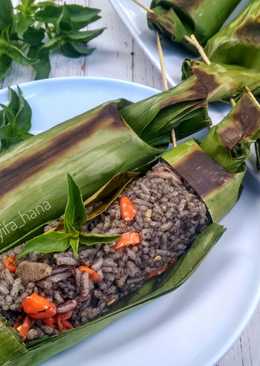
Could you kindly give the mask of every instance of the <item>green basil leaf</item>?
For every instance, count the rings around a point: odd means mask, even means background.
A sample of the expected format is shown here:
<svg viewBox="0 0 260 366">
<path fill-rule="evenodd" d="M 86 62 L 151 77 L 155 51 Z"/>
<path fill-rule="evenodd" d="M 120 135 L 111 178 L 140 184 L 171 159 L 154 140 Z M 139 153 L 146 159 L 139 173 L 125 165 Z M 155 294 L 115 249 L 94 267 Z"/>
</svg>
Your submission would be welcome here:
<svg viewBox="0 0 260 366">
<path fill-rule="evenodd" d="M 23 35 L 33 23 L 34 22 L 33 18 L 29 15 L 25 13 L 17 13 L 14 18 L 15 22 L 14 26 L 15 30 L 15 31 L 18 35 L 18 36 L 22 38 L 23 36 Z"/>
<path fill-rule="evenodd" d="M 81 226 L 85 220 L 86 216 L 85 208 L 80 190 L 73 178 L 68 173 L 67 177 L 68 191 L 68 195 L 64 218 L 64 223 L 65 231 L 71 233 L 76 232 L 80 230 Z"/>
<path fill-rule="evenodd" d="M 9 123 L 9 124 L 4 126 L 0 128 L 1 151 L 8 149 L 11 146 L 25 140 L 26 139 L 31 136 L 31 135 L 17 128 L 17 126 L 13 125 Z"/>
<path fill-rule="evenodd" d="M 57 23 L 57 29 L 59 33 L 61 33 L 65 31 L 69 31 L 73 29 L 71 22 L 70 15 L 69 11 L 68 10 L 66 3 L 62 8 L 62 11 Z"/>
<path fill-rule="evenodd" d="M 12 59 L 17 63 L 27 65 L 32 63 L 34 61 L 27 57 L 27 56 L 21 49 L 16 46 L 18 45 L 13 44 L 10 42 L 8 42 L 2 38 L 0 40 L 0 55 L 5 55 Z"/>
<path fill-rule="evenodd" d="M 19 103 L 19 109 L 16 116 L 16 123 L 17 127 L 25 132 L 29 131 L 31 128 L 32 111 L 30 106 L 26 99 L 23 96 L 21 89 L 18 87 L 17 86 L 18 91 Z"/>
<path fill-rule="evenodd" d="M 59 252 L 65 252 L 69 247 L 70 239 L 70 235 L 63 232 L 58 232 L 52 231 L 54 232 L 47 232 L 36 237 L 32 239 L 27 242 L 19 255 L 19 258 L 23 257 L 31 253 L 40 253 L 45 254 Z"/>
<path fill-rule="evenodd" d="M 0 80 L 3 80 L 5 77 L 7 73 L 10 68 L 12 63 L 12 59 L 9 57 L 5 55 L 0 55 Z"/>
<path fill-rule="evenodd" d="M 24 99 L 21 91 L 19 87 L 17 93 L 13 90 L 9 88 L 10 103 L 6 106 L 2 105 L 2 109 L 0 112 L 0 140 L 1 144 L 0 149 L 2 151 L 7 149 L 11 146 L 28 138 L 32 135 L 28 132 L 31 127 L 31 116 L 32 114 L 30 106 L 26 100 Z"/>
<path fill-rule="evenodd" d="M 41 79 L 48 78 L 51 70 L 51 66 L 49 54 L 49 50 L 44 48 L 43 48 L 41 44 L 40 47 L 31 47 L 28 53 L 28 56 L 33 59 L 34 59 L 38 60 L 32 65 L 35 72 L 35 79 L 37 80 Z"/>
<path fill-rule="evenodd" d="M 68 13 L 70 14 L 71 24 L 73 27 L 73 29 L 80 29 L 95 21 L 96 21 L 101 18 L 98 14 L 100 13 L 100 10 L 98 9 L 81 6 L 81 5 L 74 4 L 68 5 L 70 4 L 66 5 Z"/>
<path fill-rule="evenodd" d="M 74 50 L 78 52 L 80 55 L 84 56 L 88 56 L 94 52 L 95 50 L 95 48 L 89 48 L 85 45 L 81 43 L 75 42 L 70 42 L 70 43 Z"/>
<path fill-rule="evenodd" d="M 70 58 L 78 58 L 82 56 L 79 52 L 77 52 L 71 44 L 71 42 L 65 42 L 67 43 L 63 43 L 60 47 L 60 50 L 63 55 Z"/>
<path fill-rule="evenodd" d="M 43 8 L 36 12 L 35 17 L 36 20 L 43 23 L 47 23 L 56 24 L 62 12 L 62 8 L 59 6 L 53 4 L 49 4 L 51 5 L 46 5 L 41 7 Z"/>
<path fill-rule="evenodd" d="M 1 0 L 0 11 L 0 31 L 4 29 L 9 26 L 12 26 L 13 22 L 13 8 L 11 0 Z"/>
<path fill-rule="evenodd" d="M 100 35 L 105 29 L 106 28 L 102 28 L 102 29 L 93 30 L 85 31 L 72 31 L 66 34 L 66 38 L 72 41 L 79 41 L 86 42 L 86 43 Z"/>
<path fill-rule="evenodd" d="M 15 115 L 13 111 L 8 107 L 10 106 L 1 105 L 1 106 L 3 109 L 3 124 L 6 125 L 10 124 L 11 125 L 14 127 L 15 127 Z"/>
<path fill-rule="evenodd" d="M 113 234 L 107 234 L 91 233 L 87 233 L 81 232 L 79 237 L 80 243 L 81 245 L 90 246 L 94 246 L 98 244 L 113 244 L 120 236 L 121 235 Z"/>
<path fill-rule="evenodd" d="M 37 29 L 33 27 L 29 27 L 23 35 L 23 40 L 27 43 L 28 43 L 32 46 L 39 46 L 42 42 L 45 36 L 45 30 L 42 28 Z"/>
<path fill-rule="evenodd" d="M 72 236 L 69 240 L 69 244 L 72 250 L 74 256 L 76 257 L 78 256 L 79 244 L 79 233 L 77 233 L 77 235 L 73 237 Z"/>
<path fill-rule="evenodd" d="M 9 106 L 4 106 L 4 112 L 6 115 L 6 123 L 12 124 L 14 128 L 15 126 L 22 131 L 26 132 L 30 130 L 31 126 L 31 121 L 32 113 L 31 108 L 27 101 L 23 97 L 21 89 L 17 86 L 17 94 L 13 89 L 9 88 L 10 101 L 8 105 Z"/>
<path fill-rule="evenodd" d="M 79 42 L 73 42 L 71 41 L 64 44 L 60 47 L 60 49 L 63 55 L 72 58 L 78 58 L 82 56 L 87 56 L 94 52 L 95 48 L 89 48 L 86 46 Z"/>
<path fill-rule="evenodd" d="M 9 88 L 9 97 L 10 101 L 8 105 L 8 109 L 12 111 L 15 117 L 18 112 L 20 107 L 20 99 L 18 95 L 13 89 Z"/>
<path fill-rule="evenodd" d="M 0 127 L 3 127 L 5 124 L 5 114 L 3 109 L 1 110 L 0 111 Z"/>
<path fill-rule="evenodd" d="M 50 50 L 55 48 L 59 46 L 58 45 L 62 42 L 62 37 L 60 36 L 56 36 L 58 37 L 55 37 L 51 39 L 50 39 L 42 46 L 42 50 Z"/>
</svg>

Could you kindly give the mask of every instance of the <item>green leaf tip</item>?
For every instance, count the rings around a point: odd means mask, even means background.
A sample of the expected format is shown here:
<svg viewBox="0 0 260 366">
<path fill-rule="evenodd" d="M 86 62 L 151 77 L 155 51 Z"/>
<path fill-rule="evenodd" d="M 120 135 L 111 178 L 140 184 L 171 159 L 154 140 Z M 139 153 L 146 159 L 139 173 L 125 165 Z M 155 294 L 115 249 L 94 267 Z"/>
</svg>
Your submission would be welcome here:
<svg viewBox="0 0 260 366">
<path fill-rule="evenodd" d="M 64 221 L 65 231 L 70 232 L 75 232 L 80 231 L 81 226 L 86 219 L 86 212 L 80 189 L 70 174 L 67 174 L 67 179 L 68 193 L 67 204 L 65 210 Z"/>
<path fill-rule="evenodd" d="M 20 142 L 26 140 L 30 136 L 29 132 L 31 128 L 32 111 L 30 106 L 23 96 L 21 89 L 17 85 L 17 91 L 9 87 L 9 103 L 6 105 L 2 105 L 2 109 L 0 112 L 0 136 L 1 152 Z"/>
</svg>

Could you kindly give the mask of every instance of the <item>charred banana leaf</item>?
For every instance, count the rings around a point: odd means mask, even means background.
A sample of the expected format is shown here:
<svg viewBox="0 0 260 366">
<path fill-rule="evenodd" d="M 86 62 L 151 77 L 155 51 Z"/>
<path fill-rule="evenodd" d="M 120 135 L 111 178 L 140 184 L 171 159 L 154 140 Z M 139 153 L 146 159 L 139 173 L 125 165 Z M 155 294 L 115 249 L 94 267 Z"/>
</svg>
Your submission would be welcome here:
<svg viewBox="0 0 260 366">
<path fill-rule="evenodd" d="M 0 217 L 0 249 L 4 248 L 40 225 L 63 214 L 66 202 L 66 173 L 71 173 L 77 180 L 85 197 L 93 193 L 116 174 L 135 169 L 151 161 L 159 155 L 161 151 L 148 145 L 135 134 L 133 130 L 125 124 L 120 115 L 120 108 L 127 103 L 121 101 L 106 104 L 57 126 L 46 132 L 33 137 L 8 152 L 0 157 L 1 164 L 0 173 L 1 188 L 0 197 L 1 212 Z"/>
<path fill-rule="evenodd" d="M 223 28 L 213 37 L 209 41 L 206 48 L 207 55 L 213 62 L 237 65 L 257 70 L 259 73 L 260 67 L 260 4 L 259 0 L 252 0 L 241 14 L 233 21 L 228 25 Z"/>
<path fill-rule="evenodd" d="M 147 110 L 146 101 L 137 105 L 121 100 L 105 104 L 74 118 L 30 139 L 5 153 L 0 158 L 0 204 L 1 208 L 0 221 L 0 251 L 19 240 L 20 241 L 32 234 L 43 224 L 63 214 L 66 202 L 66 173 L 72 174 L 79 184 L 85 198 L 91 195 L 116 175 L 138 169 L 152 161 L 160 155 L 162 150 L 148 144 L 149 140 L 145 135 L 140 133 L 140 127 L 142 123 L 147 127 L 155 121 L 160 125 L 160 114 L 167 113 L 168 119 L 167 130 L 161 129 L 161 139 L 156 133 L 156 144 L 166 147 L 170 139 L 168 129 L 181 127 L 187 113 L 194 113 L 196 117 L 194 121 L 189 119 L 187 129 L 184 125 L 182 129 L 185 136 L 190 133 L 209 125 L 209 120 L 205 101 L 197 100 L 192 105 L 178 109 L 178 103 L 171 97 L 171 93 L 167 94 L 162 93 L 153 99 L 155 107 L 152 111 Z M 135 110 L 134 119 L 128 118 L 132 106 Z M 180 100 L 183 105 L 186 94 Z"/>
<path fill-rule="evenodd" d="M 260 73 L 243 67 L 232 65 L 228 65 L 213 63 L 208 65 L 203 62 L 186 59 L 183 64 L 182 68 L 183 78 L 189 80 L 192 76 L 196 76 L 200 81 L 201 88 L 204 88 L 207 92 L 207 98 L 208 102 L 211 102 L 227 100 L 231 97 L 239 97 L 242 93 L 245 87 L 248 87 L 256 95 L 260 93 Z"/>
<path fill-rule="evenodd" d="M 246 170 L 245 162 L 249 156 L 250 152 L 250 145 L 260 138 L 260 108 L 254 98 L 249 94 L 245 93 L 237 105 L 223 121 L 218 125 L 210 129 L 208 134 L 199 144 L 194 140 L 190 140 L 180 145 L 175 149 L 165 153 L 163 157 L 193 188 L 203 200 L 207 206 L 213 222 L 219 221 L 224 215 L 230 211 L 238 199 L 241 191 L 242 184 Z"/>
<path fill-rule="evenodd" d="M 169 90 L 158 96 L 154 96 L 138 103 L 125 107 L 122 112 L 123 116 L 128 123 L 138 134 L 142 138 L 147 142 L 156 146 L 160 146 L 163 142 L 168 143 L 171 130 L 174 124 L 176 135 L 178 139 L 182 138 L 204 127 L 207 117 L 205 113 L 203 114 L 203 106 L 205 106 L 205 102 L 214 102 L 228 99 L 240 96 L 246 86 L 256 93 L 260 91 L 260 74 L 246 68 L 223 65 L 213 63 L 208 65 L 203 62 L 197 61 L 186 60 L 183 65 L 183 79 L 185 80 L 174 88 Z"/>
<path fill-rule="evenodd" d="M 184 44 L 190 47 L 185 40 L 185 37 L 194 33 L 202 45 L 219 30 L 240 0 L 220 0 L 216 1 L 200 0 L 193 0 L 189 1 L 183 0 L 153 0 L 151 6 L 153 12 L 149 12 L 148 17 L 148 23 L 151 28 L 155 29 L 168 38 L 173 41 Z"/>
<path fill-rule="evenodd" d="M 116 175 L 133 170 L 137 170 L 156 159 L 168 145 L 173 127 L 178 138 L 185 137 L 210 124 L 207 112 L 207 102 L 219 100 L 231 96 L 239 91 L 246 85 L 256 87 L 260 85 L 260 80 L 246 73 L 242 80 L 237 78 L 237 74 L 229 76 L 226 69 L 212 67 L 203 65 L 193 70 L 193 75 L 175 88 L 137 103 L 132 104 L 123 100 L 107 103 L 55 127 L 44 133 L 33 137 L 2 155 L 0 159 L 0 204 L 1 208 L 0 219 L 0 251 L 23 240 L 31 235 L 45 223 L 62 215 L 66 204 L 66 174 L 70 173 L 78 183 L 85 199 L 90 196 Z"/>
</svg>

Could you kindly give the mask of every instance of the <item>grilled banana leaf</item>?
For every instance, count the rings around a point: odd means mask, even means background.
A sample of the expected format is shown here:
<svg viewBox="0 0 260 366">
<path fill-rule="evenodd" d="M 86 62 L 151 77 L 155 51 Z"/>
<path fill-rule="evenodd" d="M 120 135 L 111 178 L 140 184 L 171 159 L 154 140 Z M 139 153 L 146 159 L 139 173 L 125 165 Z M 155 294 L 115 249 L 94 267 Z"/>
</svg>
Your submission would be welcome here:
<svg viewBox="0 0 260 366">
<path fill-rule="evenodd" d="M 221 29 L 216 35 L 209 40 L 206 48 L 206 52 L 208 56 L 213 62 L 243 66 L 250 69 L 254 69 L 259 72 L 260 68 L 260 4 L 259 0 L 252 0 L 241 14 L 229 24 Z"/>
<path fill-rule="evenodd" d="M 173 127 L 178 138 L 186 137 L 211 123 L 207 114 L 207 103 L 229 97 L 239 92 L 246 85 L 258 87 L 260 83 L 260 79 L 248 73 L 239 79 L 236 73 L 229 75 L 227 69 L 223 67 L 216 67 L 202 64 L 192 69 L 193 74 L 186 80 L 171 90 L 154 96 L 138 103 L 132 103 L 122 100 L 105 104 L 59 125 L 37 136 L 32 137 L 4 154 L 0 156 L 0 204 L 1 208 L 0 217 L 0 252 L 30 236 L 45 223 L 62 215 L 66 204 L 66 174 L 69 173 L 76 179 L 85 198 L 90 196 L 116 175 L 133 170 L 137 170 L 156 159 L 168 145 Z"/>
<path fill-rule="evenodd" d="M 136 170 L 149 163 L 159 156 L 163 150 L 150 145 L 145 135 L 140 133 L 140 126 L 143 122 L 147 128 L 154 120 L 160 125 L 160 113 L 166 113 L 169 117 L 169 123 L 166 130 L 161 130 L 161 139 L 156 133 L 156 144 L 166 147 L 171 139 L 167 129 L 178 128 L 185 122 L 185 117 L 188 112 L 195 113 L 196 117 L 194 121 L 189 117 L 187 129 L 184 125 L 182 134 L 186 135 L 209 125 L 210 121 L 207 114 L 207 105 L 205 101 L 197 100 L 186 108 L 185 106 L 177 114 L 178 102 L 169 98 L 169 94 L 163 93 L 152 99 L 156 108 L 151 111 L 147 110 L 146 100 L 136 106 L 125 100 L 121 100 L 105 104 L 59 125 L 43 133 L 31 138 L 0 156 L 0 203 L 1 207 L 0 220 L 0 251 L 4 250 L 9 246 L 21 241 L 30 236 L 46 222 L 62 215 L 66 204 L 66 174 L 70 173 L 78 182 L 85 199 L 91 195 L 116 175 L 132 170 Z M 134 107 L 134 119 L 130 119 L 131 108 Z M 180 99 L 182 104 L 185 99 L 186 94 Z"/>
<path fill-rule="evenodd" d="M 241 0 L 220 0 L 216 1 L 200 0 L 193 0 L 189 1 L 183 0 L 153 0 L 151 5 L 152 12 L 148 12 L 148 23 L 151 28 L 155 29 L 172 41 L 178 42 L 190 47 L 184 38 L 194 33 L 203 46 L 211 36 L 212 37 L 221 27 L 239 2 Z"/>
<path fill-rule="evenodd" d="M 163 157 L 193 188 L 203 200 L 207 206 L 213 222 L 217 222 L 231 210 L 240 196 L 242 185 L 246 170 L 245 162 L 249 156 L 250 152 L 250 145 L 260 138 L 260 108 L 255 99 L 250 94 L 245 93 L 231 112 L 221 123 L 214 127 L 212 127 L 206 137 L 200 142 L 191 139 L 182 144 L 178 145 L 176 149 L 166 152 Z"/>
<path fill-rule="evenodd" d="M 208 96 L 207 98 L 208 102 L 223 101 L 228 100 L 232 97 L 236 98 L 241 96 L 246 86 L 256 95 L 260 94 L 260 73 L 243 67 L 232 65 L 228 65 L 213 63 L 208 65 L 201 61 L 197 61 L 186 59 L 183 64 L 182 68 L 183 78 L 185 80 L 189 80 L 192 76 L 196 76 L 200 81 L 201 86 L 208 91 Z"/>
</svg>

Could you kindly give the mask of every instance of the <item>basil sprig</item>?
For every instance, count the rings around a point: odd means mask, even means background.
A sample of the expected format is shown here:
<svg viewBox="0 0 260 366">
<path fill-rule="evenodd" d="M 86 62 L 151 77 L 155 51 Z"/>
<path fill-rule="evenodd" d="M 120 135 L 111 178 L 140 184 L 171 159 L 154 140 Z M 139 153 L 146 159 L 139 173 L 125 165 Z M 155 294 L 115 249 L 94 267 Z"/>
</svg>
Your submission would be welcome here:
<svg viewBox="0 0 260 366">
<path fill-rule="evenodd" d="M 11 146 L 26 139 L 32 135 L 29 132 L 31 125 L 32 111 L 30 106 L 26 100 L 23 97 L 21 89 L 17 86 L 17 93 L 14 89 L 9 89 L 9 103 L 6 105 L 1 105 L 0 116 L 0 150 L 1 152 L 5 150 Z M 1 17 L 0 19 L 0 26 L 1 24 Z"/>
<path fill-rule="evenodd" d="M 79 246 L 82 245 L 90 247 L 99 244 L 105 244 L 112 243 L 118 239 L 119 235 L 96 233 L 89 233 L 81 231 L 81 227 L 86 220 L 86 211 L 81 193 L 78 186 L 69 173 L 67 176 L 68 190 L 68 194 L 64 217 L 64 231 L 48 231 L 28 241 L 25 245 L 19 257 L 23 257 L 31 253 L 40 253 L 44 254 L 53 253 L 64 252 L 70 248 L 73 252 L 74 256 L 78 255 Z"/>
<path fill-rule="evenodd" d="M 11 0 L 1 0 L 0 23 L 0 80 L 4 79 L 11 66 L 13 61 L 19 64 L 27 65 L 31 65 L 35 72 L 35 79 L 48 78 L 51 68 L 49 54 L 54 51 L 59 51 L 65 56 L 75 58 L 88 55 L 92 53 L 94 48 L 88 48 L 88 42 L 95 38 L 103 32 L 105 28 L 101 28 L 94 30 L 83 30 L 81 29 L 100 19 L 100 10 L 84 6 L 73 4 L 67 4 L 59 5 L 51 1 L 21 0 L 17 7 L 13 7 Z"/>
</svg>

